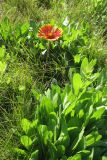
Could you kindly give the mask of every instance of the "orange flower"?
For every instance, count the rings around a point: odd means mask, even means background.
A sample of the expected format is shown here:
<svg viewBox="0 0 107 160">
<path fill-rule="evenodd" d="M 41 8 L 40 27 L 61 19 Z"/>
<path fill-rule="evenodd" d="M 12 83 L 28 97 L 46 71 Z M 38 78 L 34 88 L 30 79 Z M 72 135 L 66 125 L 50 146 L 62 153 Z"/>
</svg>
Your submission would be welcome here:
<svg viewBox="0 0 107 160">
<path fill-rule="evenodd" d="M 57 28 L 51 25 L 51 24 L 47 24 L 43 26 L 39 29 L 38 36 L 39 37 L 50 41 L 54 41 L 58 39 L 62 36 L 62 29 Z"/>
</svg>

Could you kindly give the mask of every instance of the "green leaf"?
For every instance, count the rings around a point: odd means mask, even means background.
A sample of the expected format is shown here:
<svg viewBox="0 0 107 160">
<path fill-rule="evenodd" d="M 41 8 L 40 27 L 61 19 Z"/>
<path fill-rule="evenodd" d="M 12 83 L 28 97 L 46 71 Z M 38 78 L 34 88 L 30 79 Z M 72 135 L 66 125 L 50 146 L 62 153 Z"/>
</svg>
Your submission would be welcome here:
<svg viewBox="0 0 107 160">
<path fill-rule="evenodd" d="M 19 91 L 21 91 L 25 90 L 25 86 L 23 85 L 19 85 Z"/>
<path fill-rule="evenodd" d="M 15 38 L 17 39 L 20 35 L 21 34 L 20 31 L 20 25 L 18 23 L 15 29 Z"/>
<path fill-rule="evenodd" d="M 73 84 L 74 92 L 76 95 L 80 92 L 79 91 L 83 84 L 81 78 L 80 74 L 76 73 L 73 75 Z"/>
<path fill-rule="evenodd" d="M 49 118 L 52 119 L 54 119 L 57 123 L 57 118 L 58 118 L 56 113 L 55 112 L 51 112 L 49 115 Z"/>
<path fill-rule="evenodd" d="M 32 144 L 33 143 L 30 137 L 26 136 L 22 136 L 21 138 L 21 142 L 24 147 L 29 148 Z"/>
<path fill-rule="evenodd" d="M 55 111 L 54 110 L 54 107 L 50 98 L 51 97 L 42 96 L 41 105 L 40 105 L 42 112 L 44 109 L 44 113 L 45 111 L 47 115 L 51 112 Z M 48 92 L 47 91 L 47 93 L 48 93 Z M 45 114 L 45 116 L 46 116 L 46 115 Z"/>
<path fill-rule="evenodd" d="M 94 144 L 99 141 L 102 137 L 97 131 L 94 132 L 93 130 L 93 132 L 86 136 L 86 146 L 90 146 Z"/>
<path fill-rule="evenodd" d="M 89 155 L 90 153 L 90 151 L 88 150 L 81 150 L 83 151 L 79 151 L 78 154 L 82 153 L 83 154 Z"/>
<path fill-rule="evenodd" d="M 23 120 L 22 118 L 21 125 L 21 126 L 24 132 L 27 134 L 30 128 L 31 122 L 28 120 L 24 118 Z"/>
<path fill-rule="evenodd" d="M 57 154 L 57 149 L 55 145 L 56 144 L 54 144 L 49 141 L 49 146 L 48 150 L 49 148 L 50 160 L 58 159 L 56 158 Z"/>
<path fill-rule="evenodd" d="M 49 139 L 49 135 L 50 133 L 48 130 L 46 125 L 39 125 L 38 129 L 40 137 L 41 137 L 41 140 L 43 144 L 47 145 Z"/>
<path fill-rule="evenodd" d="M 96 59 L 92 60 L 91 61 L 89 64 L 90 72 L 92 72 L 94 67 L 96 63 Z"/>
<path fill-rule="evenodd" d="M 5 46 L 2 46 L 0 49 L 0 59 L 2 59 L 4 57 L 5 53 Z"/>
<path fill-rule="evenodd" d="M 39 100 L 40 99 L 40 95 L 42 95 L 37 92 L 39 91 L 37 91 L 33 89 L 32 88 L 32 92 L 36 99 Z"/>
<path fill-rule="evenodd" d="M 68 158 L 67 160 L 82 160 L 81 157 L 81 155 L 79 154 L 77 154 L 73 156 Z"/>
<path fill-rule="evenodd" d="M 53 94 L 57 94 L 55 93 L 60 94 L 61 90 L 61 88 L 59 86 L 52 83 L 51 88 L 51 89 L 53 93 Z"/>
<path fill-rule="evenodd" d="M 44 50 L 45 50 L 45 53 L 46 53 L 47 49 L 46 51 L 45 49 L 45 46 L 41 43 L 39 43 L 39 49 Z M 43 51 L 42 54 L 43 56 Z"/>
<path fill-rule="evenodd" d="M 72 144 L 71 149 L 74 150 L 76 149 L 80 141 L 82 140 L 85 128 L 83 127 L 78 136 L 74 141 Z"/>
<path fill-rule="evenodd" d="M 72 111 L 74 108 L 76 104 L 75 100 L 74 102 L 65 109 L 65 115 L 67 115 L 72 112 Z"/>
<path fill-rule="evenodd" d="M 57 151 L 58 157 L 62 157 L 65 153 L 65 146 L 63 145 L 58 145 L 57 147 Z"/>
<path fill-rule="evenodd" d="M 0 74 L 3 75 L 6 69 L 6 65 L 7 66 L 5 62 L 0 61 Z"/>
<path fill-rule="evenodd" d="M 94 152 L 94 148 L 92 148 L 92 150 L 88 158 L 88 160 L 93 160 Z"/>
<path fill-rule="evenodd" d="M 75 63 L 79 63 L 80 61 L 80 54 L 78 54 L 74 56 L 74 59 Z"/>
<path fill-rule="evenodd" d="M 88 59 L 86 58 L 84 58 L 81 65 L 81 71 L 83 74 L 87 74 L 88 66 L 89 66 Z"/>
<path fill-rule="evenodd" d="M 18 154 L 19 155 L 26 155 L 26 152 L 23 150 L 18 148 L 14 148 L 13 151 L 14 152 Z"/>
<path fill-rule="evenodd" d="M 52 101 L 55 109 L 56 107 L 57 109 L 58 103 L 58 97 L 59 99 L 58 94 L 57 92 L 53 97 Z"/>
<path fill-rule="evenodd" d="M 24 23 L 21 27 L 21 33 L 23 34 L 27 32 L 30 26 L 30 24 L 26 22 L 27 23 Z"/>
<path fill-rule="evenodd" d="M 81 65 L 81 73 L 83 73 L 85 75 L 91 74 L 94 68 L 95 63 L 96 65 L 96 60 L 91 60 L 91 62 L 89 63 L 87 58 L 84 58 Z"/>
<path fill-rule="evenodd" d="M 103 160 L 107 160 L 107 156 L 103 156 L 102 159 Z"/>
<path fill-rule="evenodd" d="M 93 105 L 91 105 L 90 107 L 89 105 L 86 115 L 85 113 L 86 117 L 86 118 L 84 122 L 84 126 L 86 127 L 88 123 L 93 112 Z"/>
<path fill-rule="evenodd" d="M 70 67 L 68 74 L 69 79 L 72 84 L 73 71 L 72 67 L 71 69 Z"/>
<path fill-rule="evenodd" d="M 7 40 L 8 36 L 12 35 L 11 34 L 11 28 L 9 18 L 5 17 L 2 21 L 0 28 L 1 26 L 1 33 L 3 37 L 4 40 Z"/>
<path fill-rule="evenodd" d="M 71 41 L 75 41 L 81 33 L 81 30 L 78 30 L 73 27 L 71 31 L 72 32 Z"/>
<path fill-rule="evenodd" d="M 39 150 L 34 151 L 31 155 L 31 159 L 32 158 L 35 160 L 39 159 L 38 158 Z"/>
<path fill-rule="evenodd" d="M 85 114 L 83 109 L 80 109 L 78 116 L 79 114 L 79 118 L 82 118 L 84 115 Z"/>
<path fill-rule="evenodd" d="M 70 127 L 66 130 L 68 130 L 68 132 L 70 132 L 76 129 L 78 129 L 78 127 Z"/>
<path fill-rule="evenodd" d="M 95 118 L 96 120 L 100 119 L 103 114 L 105 110 L 105 106 L 100 106 L 102 107 L 97 107 L 97 109 L 98 110 L 94 111 L 94 113 L 91 118 Z"/>
<path fill-rule="evenodd" d="M 66 148 L 69 144 L 70 140 L 70 138 L 68 134 L 67 125 L 64 115 L 61 115 L 61 130 L 60 135 L 56 142 L 54 143 L 57 145 L 64 145 Z"/>
<path fill-rule="evenodd" d="M 30 127 L 32 128 L 36 128 L 38 123 L 38 122 L 37 118 L 36 120 L 32 121 Z"/>
</svg>

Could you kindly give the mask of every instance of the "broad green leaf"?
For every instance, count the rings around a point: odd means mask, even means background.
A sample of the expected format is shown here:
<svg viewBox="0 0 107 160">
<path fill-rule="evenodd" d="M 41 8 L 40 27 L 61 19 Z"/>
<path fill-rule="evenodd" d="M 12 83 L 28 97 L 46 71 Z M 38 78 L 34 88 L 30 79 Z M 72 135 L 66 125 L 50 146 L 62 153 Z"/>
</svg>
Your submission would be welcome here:
<svg viewBox="0 0 107 160">
<path fill-rule="evenodd" d="M 74 56 L 74 59 L 75 63 L 79 63 L 80 61 L 80 54 L 78 54 Z"/>
<path fill-rule="evenodd" d="M 71 150 L 75 150 L 77 147 L 79 143 L 83 137 L 85 128 L 83 127 L 78 136 L 74 141 L 72 144 L 71 149 Z"/>
<path fill-rule="evenodd" d="M 103 160 L 107 160 L 107 156 L 103 156 L 102 159 Z"/>
<path fill-rule="evenodd" d="M 94 113 L 91 118 L 95 118 L 96 120 L 100 119 L 103 114 L 105 110 L 105 106 L 101 106 L 103 107 L 97 107 L 96 111 L 94 111 Z"/>
<path fill-rule="evenodd" d="M 86 58 L 84 58 L 81 65 L 81 71 L 83 74 L 87 74 L 89 63 L 88 64 L 88 59 Z"/>
<path fill-rule="evenodd" d="M 47 126 L 48 124 L 48 129 L 54 132 L 55 132 L 56 128 L 57 122 L 56 120 L 50 117 L 49 118 L 48 122 Z"/>
<path fill-rule="evenodd" d="M 21 27 L 21 33 L 23 34 L 27 32 L 30 26 L 30 24 L 26 22 L 27 23 L 24 23 Z"/>
<path fill-rule="evenodd" d="M 25 150 L 23 150 L 18 148 L 14 148 L 13 151 L 18 154 L 21 155 L 26 155 L 26 154 Z"/>
<path fill-rule="evenodd" d="M 21 125 L 21 126 L 24 132 L 27 134 L 30 128 L 31 122 L 29 120 L 24 118 L 23 120 L 22 118 Z"/>
<path fill-rule="evenodd" d="M 63 145 L 58 145 L 57 148 L 57 155 L 58 153 L 57 157 L 62 157 L 65 153 L 65 146 Z"/>
<path fill-rule="evenodd" d="M 27 148 L 31 146 L 33 142 L 32 141 L 30 137 L 24 135 L 24 136 L 21 137 L 21 142 L 23 146 Z"/>
<path fill-rule="evenodd" d="M 72 111 L 76 104 L 75 100 L 72 104 L 67 107 L 64 111 L 65 115 L 67 115 L 72 112 Z"/>
<path fill-rule="evenodd" d="M 83 109 L 80 109 L 78 116 L 79 114 L 79 118 L 82 118 L 84 115 L 85 114 Z"/>
<path fill-rule="evenodd" d="M 56 113 L 54 112 L 52 112 L 49 114 L 49 118 L 52 119 L 54 119 L 57 123 L 58 118 Z"/>
<path fill-rule="evenodd" d="M 80 92 L 79 91 L 83 84 L 81 78 L 80 74 L 76 73 L 73 75 L 73 84 L 74 92 L 76 95 Z"/>
<path fill-rule="evenodd" d="M 68 134 L 67 125 L 66 121 L 64 117 L 64 115 L 62 115 L 61 118 L 61 132 L 59 136 L 59 137 L 55 143 L 57 145 L 64 145 L 65 147 L 69 145 L 70 139 L 69 135 Z"/>
<path fill-rule="evenodd" d="M 81 73 L 85 74 L 83 75 L 91 74 L 93 70 L 95 63 L 96 65 L 96 60 L 94 59 L 93 61 L 92 59 L 90 63 L 89 63 L 87 58 L 84 58 L 81 65 Z"/>
<path fill-rule="evenodd" d="M 41 112 L 43 111 L 47 113 L 45 114 L 50 114 L 49 113 L 54 111 L 54 107 L 50 98 L 45 96 L 43 96 L 41 101 L 41 105 L 40 106 L 42 111 Z M 47 115 L 45 115 L 45 116 L 46 116 Z"/>
<path fill-rule="evenodd" d="M 69 95 L 65 94 L 67 95 L 64 96 L 63 105 L 64 110 L 63 111 L 67 109 L 69 107 L 70 103 L 69 99 Z M 71 96 L 70 95 L 70 97 L 71 97 Z"/>
<path fill-rule="evenodd" d="M 49 133 L 48 129 L 46 125 L 39 125 L 38 129 L 40 137 L 41 137 L 41 140 L 43 144 L 47 145 L 49 139 L 49 135 L 50 131 Z"/>
<path fill-rule="evenodd" d="M 51 88 L 53 95 L 57 94 L 55 93 L 60 94 L 61 90 L 61 89 L 58 85 L 53 84 L 52 83 Z"/>
<path fill-rule="evenodd" d="M 79 154 L 77 154 L 73 156 L 68 158 L 67 160 L 82 160 L 81 157 L 81 155 Z"/>
<path fill-rule="evenodd" d="M 46 97 L 50 99 L 51 97 L 51 90 L 49 89 L 46 91 L 45 92 Z"/>
<path fill-rule="evenodd" d="M 97 131 L 94 132 L 93 130 L 93 132 L 86 136 L 86 146 L 90 146 L 94 144 L 99 141 L 102 137 Z"/>
<path fill-rule="evenodd" d="M 90 72 L 92 72 L 94 67 L 96 63 L 96 59 L 92 60 L 91 61 L 89 64 Z"/>
<path fill-rule="evenodd" d="M 54 107 L 55 108 L 57 108 L 58 104 L 58 97 L 59 99 L 58 94 L 57 92 L 53 97 L 52 99 Z"/>
</svg>

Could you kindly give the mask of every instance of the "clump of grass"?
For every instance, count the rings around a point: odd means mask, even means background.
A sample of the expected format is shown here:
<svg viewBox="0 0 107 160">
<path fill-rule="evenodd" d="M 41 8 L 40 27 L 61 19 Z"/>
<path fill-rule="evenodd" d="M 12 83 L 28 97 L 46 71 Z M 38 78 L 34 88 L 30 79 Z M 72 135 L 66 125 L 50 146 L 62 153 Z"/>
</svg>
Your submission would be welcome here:
<svg viewBox="0 0 107 160">
<path fill-rule="evenodd" d="M 21 118 L 25 116 L 31 118 L 33 115 L 33 106 L 34 106 L 36 102 L 32 98 L 32 93 L 31 91 L 33 87 L 36 88 L 31 76 L 28 66 L 24 63 L 14 62 L 15 63 L 11 63 L 8 69 L 8 73 L 5 74 L 4 77 L 2 84 L 0 84 L 0 93 L 1 91 L 0 100 L 0 144 L 0 155 L 2 160 L 10 160 L 14 159 L 10 153 L 10 151 L 12 148 L 13 144 L 15 145 L 17 144 L 18 146 L 17 139 L 17 129 L 19 129 L 19 127 L 18 125 Z M 5 82 L 8 80 L 8 83 Z"/>
<path fill-rule="evenodd" d="M 13 129 L 14 127 L 16 131 L 17 129 L 15 125 L 13 125 L 14 121 L 13 116 L 12 118 L 12 114 L 11 114 L 4 109 L 5 108 L 0 108 L 1 111 L 0 116 L 0 155 L 2 160 L 7 160 L 5 159 L 9 160 L 13 160 L 13 158 L 11 154 L 10 155 L 10 151 L 12 147 L 13 137 L 13 132 L 14 134 Z M 14 143 L 15 145 L 15 140 Z"/>
</svg>

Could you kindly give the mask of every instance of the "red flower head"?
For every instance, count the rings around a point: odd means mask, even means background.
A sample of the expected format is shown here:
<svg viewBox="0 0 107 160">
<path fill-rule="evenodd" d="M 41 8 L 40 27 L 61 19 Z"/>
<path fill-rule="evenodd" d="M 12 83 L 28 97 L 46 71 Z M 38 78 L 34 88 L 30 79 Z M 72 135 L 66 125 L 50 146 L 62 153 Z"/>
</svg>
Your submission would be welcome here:
<svg viewBox="0 0 107 160">
<path fill-rule="evenodd" d="M 47 24 L 43 26 L 39 29 L 38 36 L 39 37 L 50 41 L 54 41 L 58 39 L 62 36 L 62 29 L 57 28 L 51 25 L 51 24 Z"/>
</svg>

